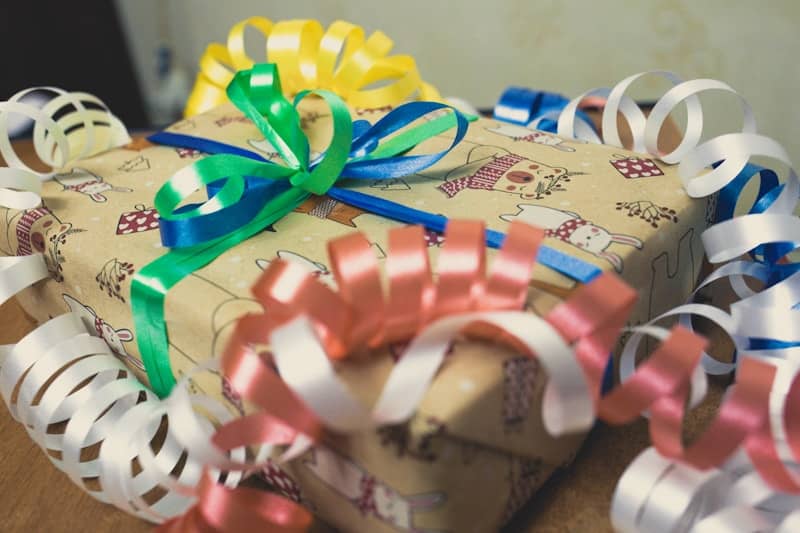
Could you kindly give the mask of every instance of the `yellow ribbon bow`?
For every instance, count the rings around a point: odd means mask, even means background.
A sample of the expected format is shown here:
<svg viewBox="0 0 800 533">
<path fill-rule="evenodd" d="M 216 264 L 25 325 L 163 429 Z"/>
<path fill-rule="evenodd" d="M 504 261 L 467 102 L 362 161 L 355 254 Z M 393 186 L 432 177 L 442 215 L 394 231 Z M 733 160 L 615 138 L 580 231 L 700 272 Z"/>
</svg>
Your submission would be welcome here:
<svg viewBox="0 0 800 533">
<path fill-rule="evenodd" d="M 200 61 L 200 70 L 184 111 L 186 117 L 201 113 L 227 101 L 226 89 L 236 71 L 250 69 L 255 63 L 245 50 L 244 35 L 248 26 L 255 29 L 266 38 L 266 53 L 268 62 L 277 64 L 283 84 L 284 93 L 289 97 L 305 89 L 328 89 L 338 94 L 352 108 L 371 109 L 397 105 L 415 96 L 420 100 L 442 100 L 436 88 L 422 80 L 412 57 L 407 55 L 388 56 L 394 42 L 379 30 L 366 38 L 362 27 L 343 21 L 334 21 L 324 33 L 320 22 L 313 20 L 287 20 L 275 24 L 263 17 L 252 17 L 235 24 L 228 33 L 227 45 L 210 43 Z M 377 82 L 388 82 L 375 88 L 364 88 Z"/>
</svg>

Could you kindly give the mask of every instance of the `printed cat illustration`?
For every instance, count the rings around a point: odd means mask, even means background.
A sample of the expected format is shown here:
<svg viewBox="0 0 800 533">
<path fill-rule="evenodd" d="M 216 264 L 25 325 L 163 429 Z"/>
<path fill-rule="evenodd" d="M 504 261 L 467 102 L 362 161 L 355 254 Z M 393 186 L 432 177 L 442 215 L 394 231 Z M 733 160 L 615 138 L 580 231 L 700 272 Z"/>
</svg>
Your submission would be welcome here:
<svg viewBox="0 0 800 533">
<path fill-rule="evenodd" d="M 63 297 L 70 311 L 79 315 L 89 331 L 94 331 L 107 343 L 113 352 L 127 363 L 134 366 L 140 370 L 144 370 L 144 367 L 140 361 L 127 353 L 124 343 L 129 342 L 133 340 L 133 333 L 128 329 L 116 329 L 102 318 L 98 316 L 92 308 L 85 305 L 67 294 L 62 294 Z"/>
<path fill-rule="evenodd" d="M 21 256 L 42 253 L 51 276 L 57 281 L 63 281 L 63 269 L 62 265 L 65 261 L 60 247 L 66 243 L 67 236 L 86 230 L 73 228 L 72 224 L 61 222 L 51 210 L 43 204 L 39 207 L 20 211 L 6 210 L 6 233 L 2 250 L 4 254 Z"/>
<path fill-rule="evenodd" d="M 276 258 L 297 263 L 304 267 L 322 282 L 330 286 L 335 286 L 335 281 L 332 273 L 325 264 L 315 261 L 295 252 L 288 250 L 278 250 L 276 253 Z M 372 242 L 370 245 L 379 260 L 387 256 L 379 244 Z M 257 266 L 262 270 L 266 270 L 272 260 L 260 258 L 255 261 Z"/>
<path fill-rule="evenodd" d="M 79 168 L 74 168 L 68 173 L 55 175 L 54 180 L 63 186 L 64 190 L 70 190 L 87 196 L 97 203 L 103 203 L 107 201 L 106 197 L 103 193 L 110 192 L 132 192 L 132 189 L 125 187 L 118 187 L 104 181 L 103 178 L 92 173 L 85 169 Z"/>
<path fill-rule="evenodd" d="M 551 134 L 512 124 L 500 124 L 493 128 L 485 128 L 490 132 L 507 137 L 515 141 L 529 142 L 545 146 L 549 146 L 557 150 L 565 152 L 575 152 L 575 148 L 568 145 L 565 140 Z"/>
<path fill-rule="evenodd" d="M 294 262 L 303 266 L 316 277 L 327 284 L 333 284 L 333 278 L 331 273 L 325 264 L 314 261 L 297 253 L 287 250 L 277 250 L 276 257 L 287 261 Z M 256 265 L 262 270 L 266 270 L 272 260 L 260 258 L 256 260 Z"/>
<path fill-rule="evenodd" d="M 675 245 L 670 250 L 666 250 L 654 257 L 651 263 L 651 284 L 649 294 L 648 318 L 652 318 L 669 309 L 685 303 L 682 295 L 686 295 L 691 291 L 699 273 L 699 263 L 695 257 L 702 257 L 702 251 L 701 244 L 695 241 L 693 228 L 689 228 L 677 241 L 671 241 Z M 659 291 L 658 295 L 654 294 L 657 287 Z"/>
<path fill-rule="evenodd" d="M 265 137 L 260 139 L 249 139 L 248 143 L 251 147 L 271 161 L 278 160 L 280 159 L 280 155 L 273 145 Z M 316 161 L 322 154 L 322 153 L 311 150 L 309 157 L 309 161 Z"/>
<path fill-rule="evenodd" d="M 401 531 L 420 533 L 435 533 L 430 530 L 414 526 L 415 513 L 430 511 L 442 505 L 446 499 L 445 493 L 436 492 L 404 496 L 381 480 L 375 477 L 351 460 L 325 447 L 320 446 L 310 451 L 310 457 L 303 460 L 303 464 L 322 481 L 359 509 L 364 516 L 372 515 Z"/>
<path fill-rule="evenodd" d="M 450 198 L 467 189 L 494 191 L 517 195 L 524 199 L 540 199 L 557 191 L 565 190 L 563 184 L 570 181 L 570 176 L 579 174 L 568 172 L 566 168 L 552 166 L 511 153 L 500 147 L 486 146 L 480 145 L 470 150 L 465 164 L 448 173 L 443 184 L 437 188 Z M 458 176 L 451 180 L 451 176 Z"/>
<path fill-rule="evenodd" d="M 632 246 L 640 250 L 643 246 L 642 241 L 635 237 L 627 235 L 613 233 L 584 219 L 576 213 L 537 205 L 525 204 L 518 204 L 520 211 L 516 214 L 501 215 L 501 219 L 510 222 L 515 219 L 519 219 L 529 224 L 544 228 L 546 237 L 553 237 L 584 250 L 611 263 L 618 272 L 623 271 L 623 259 L 617 254 L 606 250 L 613 243 Z"/>
</svg>

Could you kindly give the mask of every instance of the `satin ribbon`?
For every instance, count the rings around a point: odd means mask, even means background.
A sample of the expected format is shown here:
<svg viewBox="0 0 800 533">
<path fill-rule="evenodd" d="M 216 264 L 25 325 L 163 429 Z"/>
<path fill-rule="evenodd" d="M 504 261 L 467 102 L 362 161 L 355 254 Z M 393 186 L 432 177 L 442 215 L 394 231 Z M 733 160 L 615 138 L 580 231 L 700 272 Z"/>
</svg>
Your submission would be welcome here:
<svg viewBox="0 0 800 533">
<path fill-rule="evenodd" d="M 166 292 L 188 274 L 207 264 L 226 250 L 259 232 L 294 209 L 312 194 L 322 195 L 341 177 L 357 179 L 385 179 L 414 173 L 435 163 L 463 138 L 467 128 L 467 119 L 446 105 L 429 102 L 412 102 L 395 109 L 379 121 L 353 140 L 353 126 L 347 106 L 339 97 L 329 91 L 321 90 L 300 93 L 292 105 L 284 98 L 277 68 L 271 64 L 262 64 L 237 74 L 227 90 L 230 98 L 276 148 L 287 166 L 265 163 L 236 155 L 220 154 L 202 159 L 176 173 L 157 193 L 154 203 L 161 217 L 162 237 L 174 249 L 138 271 L 132 280 L 131 301 L 140 352 L 153 389 L 163 398 L 175 383 L 170 367 L 163 304 Z M 296 104 L 310 93 L 321 97 L 330 107 L 333 124 L 333 136 L 329 147 L 318 161 L 310 162 L 308 141 L 301 129 Z M 439 153 L 399 156 L 427 138 L 453 126 L 457 128 L 450 146 Z M 215 195 L 204 203 L 176 209 L 194 191 L 224 179 Z M 400 131 L 410 123 L 428 113 L 444 109 L 454 111 L 415 127 Z M 248 188 L 246 177 L 259 183 Z M 391 139 L 381 142 L 385 137 L 397 133 Z"/>
<path fill-rule="evenodd" d="M 395 106 L 414 97 L 422 101 L 437 101 L 441 98 L 436 88 L 422 80 L 413 57 L 405 55 L 388 56 L 394 42 L 379 30 L 366 38 L 362 27 L 343 21 L 335 21 L 324 32 L 321 24 L 314 20 L 286 20 L 274 24 L 264 17 L 251 17 L 234 25 L 229 32 L 226 44 L 214 43 L 209 45 L 200 60 L 200 70 L 184 111 L 187 117 L 207 111 L 227 101 L 226 90 L 237 71 L 248 70 L 261 60 L 252 58 L 245 45 L 245 30 L 250 27 L 266 39 L 266 60 L 277 65 L 283 76 L 285 95 L 292 96 L 308 89 L 326 89 L 338 94 L 350 107 L 372 109 Z"/>
<path fill-rule="evenodd" d="M 377 260 L 366 238 L 357 232 L 329 243 L 329 261 L 338 289 L 334 291 L 295 263 L 275 260 L 251 290 L 267 312 L 240 318 L 222 357 L 221 368 L 235 390 L 265 417 L 228 423 L 214 437 L 239 447 L 252 435 L 295 434 L 294 444 L 283 458 L 295 457 L 311 446 L 319 445 L 325 431 L 348 432 L 407 421 L 416 411 L 439 370 L 449 346 L 462 335 L 504 343 L 537 360 L 547 369 L 549 380 L 542 403 L 544 426 L 552 436 L 589 429 L 597 413 L 607 420 L 643 407 L 627 405 L 641 398 L 642 392 L 630 383 L 601 398 L 600 387 L 610 350 L 636 299 L 635 292 L 609 272 L 583 286 L 544 317 L 521 311 L 527 296 L 534 259 L 544 231 L 513 221 L 505 243 L 496 256 L 490 275 L 486 275 L 483 223 L 451 220 L 440 255 L 437 280 L 432 280 L 422 228 L 412 226 L 390 230 L 386 269 L 386 292 Z M 376 403 L 370 408 L 361 404 L 339 379 L 332 362 L 360 356 L 385 344 L 411 340 L 392 370 Z M 670 362 L 699 360 L 703 340 L 678 326 L 654 355 L 650 374 L 676 375 L 679 383 L 687 368 L 670 369 Z M 197 507 L 180 520 L 188 525 L 217 496 L 201 496 Z M 239 489 L 223 493 L 230 502 L 252 498 Z M 269 344 L 269 355 L 260 355 L 256 347 Z"/>
<path fill-rule="evenodd" d="M 689 303 L 654 319 L 677 315 L 685 325 L 693 314 L 711 319 L 732 338 L 738 353 L 733 363 L 723 363 L 705 354 L 701 360 L 707 373 L 724 374 L 736 370 L 737 383 L 727 396 L 717 418 L 695 444 L 686 450 L 673 432 L 684 410 L 678 397 L 650 410 L 651 428 L 655 450 L 642 457 L 650 457 L 633 463 L 621 481 L 612 507 L 612 520 L 618 528 L 628 531 L 711 531 L 785 530 L 799 518 L 786 512 L 770 515 L 769 520 L 749 502 L 732 506 L 718 505 L 697 513 L 702 498 L 719 498 L 725 490 L 704 488 L 711 477 L 681 463 L 705 470 L 721 464 L 739 450 L 743 450 L 751 472 L 748 479 L 763 479 L 761 492 L 742 489 L 747 495 L 766 493 L 776 497 L 789 492 L 800 492 L 800 477 L 792 465 L 800 459 L 800 415 L 795 407 L 800 394 L 797 347 L 800 339 L 796 306 L 800 301 L 798 266 L 786 255 L 800 244 L 800 225 L 795 215 L 800 184 L 787 153 L 775 141 L 757 134 L 754 116 L 748 104 L 739 96 L 743 113 L 742 132 L 720 135 L 701 144 L 703 114 L 697 94 L 711 90 L 736 94 L 730 86 L 716 80 L 696 80 L 684 82 L 672 73 L 656 72 L 674 85 L 659 99 L 648 117 L 624 93 L 645 74 L 630 76 L 612 89 L 595 89 L 571 101 L 558 121 L 558 134 L 570 137 L 576 134 L 588 141 L 622 146 L 616 126 L 619 111 L 629 123 L 635 150 L 647 152 L 670 164 L 676 164 L 687 191 L 694 198 L 718 193 L 717 223 L 703 233 L 702 239 L 711 263 L 726 263 L 701 283 L 701 287 L 727 278 L 739 299 L 728 312 L 708 304 Z M 608 97 L 603 116 L 603 138 L 582 135 L 575 127 L 574 116 L 580 99 L 587 95 Z M 685 103 L 687 114 L 686 129 L 679 145 L 669 154 L 658 150 L 658 134 L 664 122 L 675 108 Z M 789 169 L 781 185 L 775 172 L 748 162 L 752 156 L 766 156 Z M 623 381 L 633 369 L 632 356 L 641 336 L 634 335 L 625 350 L 621 367 Z M 756 176 L 760 179 L 758 194 L 750 206 L 740 205 L 741 190 Z M 670 470 L 675 470 L 680 490 L 688 496 L 670 501 L 668 509 L 662 507 L 665 496 L 655 497 L 656 492 L 676 493 Z M 766 287 L 757 293 L 744 282 L 746 276 L 757 280 Z M 693 388 L 705 386 L 696 375 Z M 690 403 L 698 403 L 700 395 L 694 395 Z M 748 253 L 749 260 L 738 259 Z"/>
<path fill-rule="evenodd" d="M 272 432 L 255 435 L 237 432 L 241 445 L 231 446 L 224 439 L 214 438 L 215 426 L 228 423 L 233 428 L 249 419 L 236 419 L 225 405 L 208 396 L 188 393 L 189 380 L 201 371 L 216 370 L 213 363 L 197 368 L 184 377 L 167 400 L 161 401 L 135 378 L 101 338 L 74 313 L 63 314 L 43 324 L 14 345 L 0 346 L 0 392 L 13 417 L 21 423 L 53 464 L 92 497 L 142 519 L 158 523 L 182 515 L 164 526 L 163 531 L 208 531 L 194 525 L 201 519 L 213 525 L 221 520 L 229 525 L 224 531 L 242 531 L 242 521 L 254 514 L 263 516 L 266 530 L 283 532 L 306 531 L 312 516 L 296 503 L 253 489 L 240 489 L 232 505 L 225 498 L 246 474 L 267 465 L 273 444 L 286 444 L 297 436 L 271 423 Z M 41 279 L 48 275 L 41 254 L 23 257 L 30 269 L 38 267 Z M 15 275 L 0 270 L 0 292 L 10 296 Z M 248 460 L 244 445 L 256 444 L 257 452 Z M 201 507 L 185 515 L 199 495 Z M 220 512 L 221 507 L 235 511 L 234 516 Z M 85 454 L 85 450 L 96 446 L 97 454 Z"/>
<path fill-rule="evenodd" d="M 163 402 L 141 384 L 97 334 L 93 324 L 85 324 L 77 314 L 68 313 L 49 320 L 12 345 L 0 346 L 0 393 L 12 416 L 21 423 L 53 464 L 90 496 L 154 523 L 182 514 L 193 502 L 201 480 L 213 482 L 218 492 L 236 486 L 245 473 L 265 465 L 272 447 L 263 445 L 249 461 L 244 449 L 214 445 L 211 439 L 215 426 L 234 419 L 225 405 L 205 396 L 189 396 L 187 387 L 193 372 L 180 382 L 173 396 Z M 20 113 L 33 119 L 33 146 L 42 166 L 57 167 L 131 141 L 125 128 L 96 97 L 83 93 L 70 93 L 54 88 L 38 88 L 22 91 L 0 105 L 0 152 L 10 167 L 0 167 L 0 206 L 12 209 L 32 208 L 40 203 L 41 181 L 51 178 L 52 172 L 37 173 L 18 158 L 8 137 L 7 114 Z M 42 254 L 0 258 L 0 305 L 25 288 L 51 276 Z M 57 96 L 39 108 L 27 103 L 25 98 L 35 91 L 54 92 Z M 282 510 L 310 524 L 310 514 L 297 505 L 281 502 Z M 227 470 L 224 479 L 219 468 Z"/>
<path fill-rule="evenodd" d="M 443 233 L 448 223 L 447 217 L 413 208 L 355 190 L 343 187 L 331 186 L 325 194 L 336 200 L 377 215 L 406 224 L 421 225 L 432 232 Z M 160 132 L 147 137 L 152 143 L 181 148 L 192 149 L 211 154 L 232 154 L 267 163 L 272 163 L 258 153 L 225 143 L 204 138 L 166 132 Z M 581 283 L 588 283 L 603 271 L 592 264 L 546 246 L 539 247 L 538 262 Z M 501 248 L 506 234 L 495 230 L 486 230 L 485 245 L 491 248 Z M 166 233 L 170 236 L 162 240 L 162 244 L 169 247 L 175 242 L 173 235 L 178 234 L 166 224 L 162 224 L 162 236 Z M 208 197 L 215 195 L 222 188 L 217 182 L 207 185 Z M 366 121 L 354 121 L 354 130 L 367 130 L 371 125 Z M 258 180 L 245 178 L 245 188 L 259 186 Z M 373 180 L 387 171 L 376 166 L 370 179 Z M 368 143 L 365 150 L 368 155 L 378 143 Z M 348 173 L 346 164 L 343 174 Z M 270 191 L 262 191 L 266 195 Z"/>
<path fill-rule="evenodd" d="M 560 94 L 512 86 L 505 89 L 499 98 L 493 110 L 493 115 L 495 119 L 525 126 L 529 128 L 556 134 L 558 117 L 569 102 L 568 98 Z M 577 115 L 580 122 L 580 127 L 595 133 L 596 129 L 590 117 L 582 111 L 578 110 Z M 603 107 L 606 99 L 600 98 L 589 98 L 580 103 L 582 107 Z"/>
<path fill-rule="evenodd" d="M 237 485 L 245 473 L 265 465 L 272 447 L 263 445 L 249 462 L 244 448 L 217 446 L 211 439 L 216 425 L 234 420 L 226 406 L 207 396 L 189 396 L 187 386 L 197 369 L 180 382 L 173 396 L 163 402 L 141 384 L 97 334 L 93 324 L 85 324 L 77 314 L 69 313 L 50 319 L 14 344 L 0 346 L 0 393 L 12 416 L 19 421 L 51 462 L 91 497 L 148 521 L 159 522 L 183 513 L 212 481 L 216 492 L 225 491 Z M 50 277 L 42 253 L 26 256 L 0 258 L 0 305 L 25 288 Z M 290 513 L 304 524 L 310 523 L 310 513 L 295 504 L 283 501 L 279 505 L 283 515 Z M 224 479 L 219 468 L 226 468 Z M 84 453 L 94 447 L 95 453 Z M 66 153 L 75 153 L 71 146 Z"/>
</svg>

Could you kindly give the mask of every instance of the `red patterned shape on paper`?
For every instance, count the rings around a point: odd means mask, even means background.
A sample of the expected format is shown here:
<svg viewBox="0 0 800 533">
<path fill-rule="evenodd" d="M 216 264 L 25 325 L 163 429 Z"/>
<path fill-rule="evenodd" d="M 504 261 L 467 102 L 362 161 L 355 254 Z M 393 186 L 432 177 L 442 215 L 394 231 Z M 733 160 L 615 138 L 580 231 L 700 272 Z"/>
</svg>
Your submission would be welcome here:
<svg viewBox="0 0 800 533">
<path fill-rule="evenodd" d="M 135 210 L 127 212 L 121 214 L 117 225 L 116 234 L 123 235 L 143 232 L 158 229 L 159 225 L 159 214 L 155 208 L 145 208 L 142 204 L 138 204 Z"/>
<path fill-rule="evenodd" d="M 659 176 L 663 175 L 662 171 L 653 160 L 646 158 L 641 158 L 635 156 L 631 157 L 625 157 L 612 160 L 610 162 L 614 168 L 622 174 L 626 178 L 632 179 Z"/>
</svg>

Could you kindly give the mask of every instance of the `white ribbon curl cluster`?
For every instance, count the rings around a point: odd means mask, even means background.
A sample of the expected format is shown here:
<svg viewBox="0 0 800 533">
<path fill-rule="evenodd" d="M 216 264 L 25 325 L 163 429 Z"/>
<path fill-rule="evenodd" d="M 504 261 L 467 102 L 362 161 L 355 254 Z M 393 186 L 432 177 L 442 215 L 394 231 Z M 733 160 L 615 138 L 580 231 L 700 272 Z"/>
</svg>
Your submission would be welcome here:
<svg viewBox="0 0 800 533">
<path fill-rule="evenodd" d="M 635 370 L 635 354 L 642 337 L 653 322 L 672 316 L 691 329 L 691 315 L 706 317 L 730 335 L 738 351 L 738 361 L 750 356 L 773 363 L 778 369 L 770 400 L 770 418 L 782 460 L 791 467 L 800 459 L 793 457 L 786 443 L 783 422 L 783 408 L 788 387 L 800 367 L 800 347 L 748 350 L 748 338 L 772 339 L 788 342 L 800 341 L 800 311 L 793 308 L 800 300 L 800 274 L 795 274 L 759 293 L 747 287 L 745 276 L 765 283 L 770 273 L 770 266 L 741 257 L 762 244 L 782 242 L 800 243 L 800 220 L 795 214 L 800 191 L 800 182 L 786 151 L 775 140 L 758 134 L 752 108 L 726 83 L 709 79 L 683 81 L 671 72 L 638 73 L 623 80 L 613 88 L 593 89 L 572 100 L 558 118 L 558 135 L 622 147 L 617 125 L 618 113 L 623 115 L 631 129 L 634 151 L 648 153 L 666 163 L 676 164 L 687 193 L 694 198 L 714 195 L 736 178 L 754 156 L 766 157 L 788 170 L 782 189 L 762 213 L 737 216 L 709 227 L 701 236 L 710 263 L 722 265 L 699 285 L 698 290 L 717 280 L 727 278 L 739 299 L 727 311 L 708 304 L 692 303 L 697 290 L 688 303 L 666 312 L 635 332 L 624 349 L 620 369 L 620 380 L 626 380 Z M 764 485 L 742 454 L 719 470 L 703 472 L 664 459 L 651 447 L 637 458 L 622 477 L 614 495 L 611 516 L 615 529 L 630 532 L 701 532 L 800 531 L 800 514 L 789 512 L 800 507 L 800 497 L 775 493 Z M 741 132 L 720 135 L 702 143 L 703 113 L 698 95 L 710 91 L 730 93 L 739 98 L 744 116 Z M 672 84 L 647 116 L 626 93 L 632 84 L 647 76 L 662 76 Z M 686 127 L 679 145 L 669 153 L 659 152 L 658 135 L 665 121 L 681 104 L 685 104 Z M 602 116 L 602 137 L 575 122 L 578 105 L 586 96 L 608 98 Z M 736 364 L 721 362 L 704 353 L 701 366 L 707 374 L 721 375 L 736 371 Z M 694 374 L 690 404 L 697 405 L 706 389 L 705 374 Z M 799 482 L 800 474 L 792 472 Z"/>
<path fill-rule="evenodd" d="M 54 465 L 91 496 L 155 523 L 180 514 L 194 502 L 194 491 L 207 464 L 229 469 L 224 483 L 234 487 L 242 477 L 241 471 L 253 467 L 242 448 L 225 455 L 209 443 L 215 427 L 234 418 L 222 404 L 205 396 L 189 396 L 184 379 L 167 402 L 160 400 L 147 390 L 115 355 L 101 338 L 92 335 L 77 314 L 65 313 L 46 322 L 13 345 L 0 346 L 0 392 L 12 416 L 20 422 Z M 85 93 L 71 93 L 53 87 L 26 89 L 0 104 L 0 151 L 8 166 L 0 168 L 0 208 L 27 209 L 40 205 L 41 183 L 53 176 L 53 169 L 131 141 L 126 129 L 98 98 Z M 50 277 L 42 254 L 0 258 L 0 306 L 25 288 Z M 52 170 L 39 173 L 25 164 L 14 151 L 8 131 L 8 115 L 14 113 L 33 118 L 33 145 L 37 158 Z M 40 108 L 25 102 L 25 97 L 41 90 L 56 95 Z M 265 461 L 269 451 L 266 447 L 257 454 L 256 465 Z"/>
<path fill-rule="evenodd" d="M 21 115 L 33 121 L 33 148 L 39 161 L 52 169 L 61 168 L 71 161 L 87 157 L 131 141 L 127 130 L 118 118 L 109 112 L 104 103 L 95 96 L 80 92 L 69 92 L 53 87 L 35 87 L 18 92 L 6 101 L 0 103 L 0 153 L 5 161 L 6 167 L 0 167 L 0 206 L 16 209 L 29 209 L 37 206 L 40 202 L 41 182 L 52 177 L 52 172 L 40 172 L 33 169 L 20 159 L 13 147 L 9 131 L 9 115 Z M 40 107 L 28 102 L 40 100 L 30 97 L 43 94 L 55 95 Z"/>
</svg>

